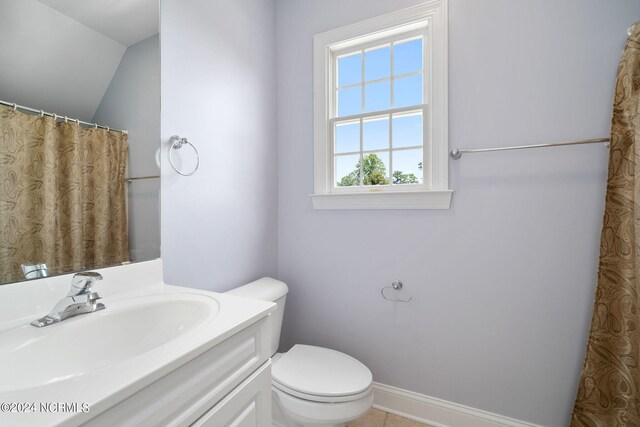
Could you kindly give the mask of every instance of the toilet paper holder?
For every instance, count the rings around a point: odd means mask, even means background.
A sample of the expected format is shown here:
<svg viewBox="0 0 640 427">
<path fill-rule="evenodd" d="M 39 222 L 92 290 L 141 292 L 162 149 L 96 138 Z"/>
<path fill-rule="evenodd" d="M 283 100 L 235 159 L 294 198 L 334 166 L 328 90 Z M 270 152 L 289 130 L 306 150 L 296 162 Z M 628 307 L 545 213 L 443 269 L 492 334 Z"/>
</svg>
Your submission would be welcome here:
<svg viewBox="0 0 640 427">
<path fill-rule="evenodd" d="M 408 299 L 390 298 L 385 295 L 385 289 L 392 288 L 390 289 L 397 290 L 401 290 L 403 286 L 403 282 L 399 280 L 395 280 L 390 286 L 386 286 L 382 288 L 380 292 L 383 298 L 386 300 L 394 302 L 409 302 L 413 299 L 410 296 Z"/>
</svg>

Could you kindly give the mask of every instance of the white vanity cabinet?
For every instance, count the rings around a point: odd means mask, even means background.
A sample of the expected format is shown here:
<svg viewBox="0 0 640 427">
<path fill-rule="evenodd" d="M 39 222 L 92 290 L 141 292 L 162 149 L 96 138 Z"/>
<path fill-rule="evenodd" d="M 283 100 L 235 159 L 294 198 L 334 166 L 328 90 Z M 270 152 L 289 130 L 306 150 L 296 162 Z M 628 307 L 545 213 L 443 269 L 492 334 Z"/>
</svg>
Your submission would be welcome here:
<svg viewBox="0 0 640 427">
<path fill-rule="evenodd" d="M 83 424 L 89 426 L 202 426 L 247 426 L 266 427 L 271 425 L 271 391 L 270 334 L 266 316 L 166 375 Z"/>
<path fill-rule="evenodd" d="M 24 427 L 41 426 L 73 427 L 84 426 L 124 427 L 209 426 L 271 426 L 270 380 L 271 332 L 268 319 L 277 306 L 270 302 L 170 285 L 163 283 L 161 259 L 97 270 L 105 278 L 96 285 L 106 304 L 106 309 L 74 317 L 46 327 L 36 328 L 29 323 L 45 315 L 68 291 L 73 276 L 63 275 L 33 280 L 28 284 L 0 286 L 0 357 L 10 369 L 0 370 L 0 402 L 56 402 L 64 404 L 63 410 L 35 410 L 19 412 L 0 412 L 0 426 Z"/>
<path fill-rule="evenodd" d="M 245 427 L 258 427 L 271 425 L 271 371 L 270 361 L 261 367 L 213 408 L 206 413 L 192 425 L 196 427 L 218 427 L 222 426 Z"/>
</svg>

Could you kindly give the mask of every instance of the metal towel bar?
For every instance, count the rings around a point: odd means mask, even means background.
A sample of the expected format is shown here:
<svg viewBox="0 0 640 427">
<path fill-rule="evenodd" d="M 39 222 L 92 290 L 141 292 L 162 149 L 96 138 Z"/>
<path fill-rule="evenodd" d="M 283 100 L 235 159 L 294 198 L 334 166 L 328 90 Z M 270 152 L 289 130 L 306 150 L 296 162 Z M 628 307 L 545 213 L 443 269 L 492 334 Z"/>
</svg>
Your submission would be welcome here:
<svg viewBox="0 0 640 427">
<path fill-rule="evenodd" d="M 595 139 L 583 140 L 541 144 L 502 147 L 472 149 L 453 149 L 450 153 L 450 157 L 455 160 L 461 159 L 462 154 L 469 153 L 489 152 L 496 151 L 516 150 L 520 149 L 541 148 L 562 146 L 583 144 L 602 143 L 610 142 L 610 138 L 599 138 Z"/>
</svg>

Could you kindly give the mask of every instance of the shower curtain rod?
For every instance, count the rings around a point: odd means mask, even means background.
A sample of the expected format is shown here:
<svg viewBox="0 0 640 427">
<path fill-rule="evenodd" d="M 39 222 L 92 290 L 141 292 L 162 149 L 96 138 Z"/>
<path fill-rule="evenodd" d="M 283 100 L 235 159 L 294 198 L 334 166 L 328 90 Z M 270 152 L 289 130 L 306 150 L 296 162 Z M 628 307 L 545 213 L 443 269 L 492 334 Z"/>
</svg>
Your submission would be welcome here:
<svg viewBox="0 0 640 427">
<path fill-rule="evenodd" d="M 45 115 L 50 117 L 54 117 L 55 120 L 59 119 L 63 119 L 65 122 L 70 121 L 75 122 L 79 125 L 82 124 L 90 126 L 96 128 L 100 128 L 105 129 L 108 131 L 114 131 L 121 132 L 128 135 L 128 131 L 126 130 L 111 129 L 110 127 L 87 122 L 77 119 L 68 118 L 67 116 L 61 116 L 53 113 L 47 112 L 16 104 L 16 103 L 0 100 L 0 104 L 5 105 L 11 107 L 15 110 L 19 109 L 31 112 L 40 114 L 41 117 Z"/>
<path fill-rule="evenodd" d="M 154 179 L 158 179 L 161 177 L 158 175 L 154 176 L 149 176 L 133 177 L 125 178 L 125 180 L 126 182 L 131 183 L 135 181 L 142 180 Z"/>
<path fill-rule="evenodd" d="M 524 149 L 535 148 L 541 148 L 562 146 L 583 144 L 602 143 L 610 142 L 610 138 L 599 138 L 597 139 L 593 139 L 573 141 L 554 143 L 528 145 L 501 147 L 488 148 L 472 149 L 453 149 L 450 153 L 451 159 L 456 160 L 460 159 L 464 153 L 472 153 L 485 152 L 500 151 Z"/>
</svg>

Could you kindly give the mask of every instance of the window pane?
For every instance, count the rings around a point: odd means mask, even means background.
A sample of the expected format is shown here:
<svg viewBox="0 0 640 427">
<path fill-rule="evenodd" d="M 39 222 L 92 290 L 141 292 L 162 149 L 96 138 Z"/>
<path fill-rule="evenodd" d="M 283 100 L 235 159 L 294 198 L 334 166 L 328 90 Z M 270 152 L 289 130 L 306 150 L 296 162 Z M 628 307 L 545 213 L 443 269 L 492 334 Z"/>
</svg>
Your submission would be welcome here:
<svg viewBox="0 0 640 427">
<path fill-rule="evenodd" d="M 362 81 L 362 55 L 359 53 L 357 54 L 337 59 L 338 71 L 338 79 L 337 83 L 338 87 L 361 83 Z"/>
<path fill-rule="evenodd" d="M 335 153 L 348 152 L 360 152 L 360 126 L 359 122 L 353 122 L 338 124 L 335 127 Z"/>
<path fill-rule="evenodd" d="M 423 149 L 413 149 L 411 150 L 402 150 L 393 152 L 393 184 L 414 184 L 423 183 Z"/>
<path fill-rule="evenodd" d="M 389 147 L 389 119 L 387 115 L 383 117 L 381 117 L 364 120 L 363 125 L 363 150 L 367 151 L 370 150 L 384 149 Z"/>
<path fill-rule="evenodd" d="M 371 81 L 390 77 L 390 47 L 385 47 L 365 52 L 365 81 Z"/>
<path fill-rule="evenodd" d="M 389 151 L 384 152 L 380 152 L 368 154 L 365 154 L 363 158 L 364 161 L 363 166 L 363 175 L 364 185 L 389 185 L 389 173 L 388 169 L 389 159 Z"/>
<path fill-rule="evenodd" d="M 397 108 L 415 105 L 419 105 L 423 103 L 422 88 L 422 75 L 418 75 L 414 76 L 394 79 L 394 107 Z"/>
<path fill-rule="evenodd" d="M 359 161 L 360 157 L 359 153 L 354 155 L 336 156 L 335 159 L 335 184 L 337 187 L 348 186 L 358 186 L 360 179 L 360 163 Z"/>
<path fill-rule="evenodd" d="M 423 69 L 422 52 L 422 38 L 394 45 L 394 76 L 420 71 Z"/>
<path fill-rule="evenodd" d="M 384 81 L 382 82 L 365 85 L 365 112 L 389 109 L 391 108 L 390 93 L 390 81 Z"/>
<path fill-rule="evenodd" d="M 423 132 L 422 113 L 412 113 L 414 114 L 396 115 L 393 116 L 392 138 L 392 143 L 394 148 L 400 147 L 417 146 L 423 145 Z"/>
<path fill-rule="evenodd" d="M 362 86 L 357 86 L 351 88 L 338 90 L 338 112 L 337 116 L 339 117 L 362 113 Z"/>
</svg>

